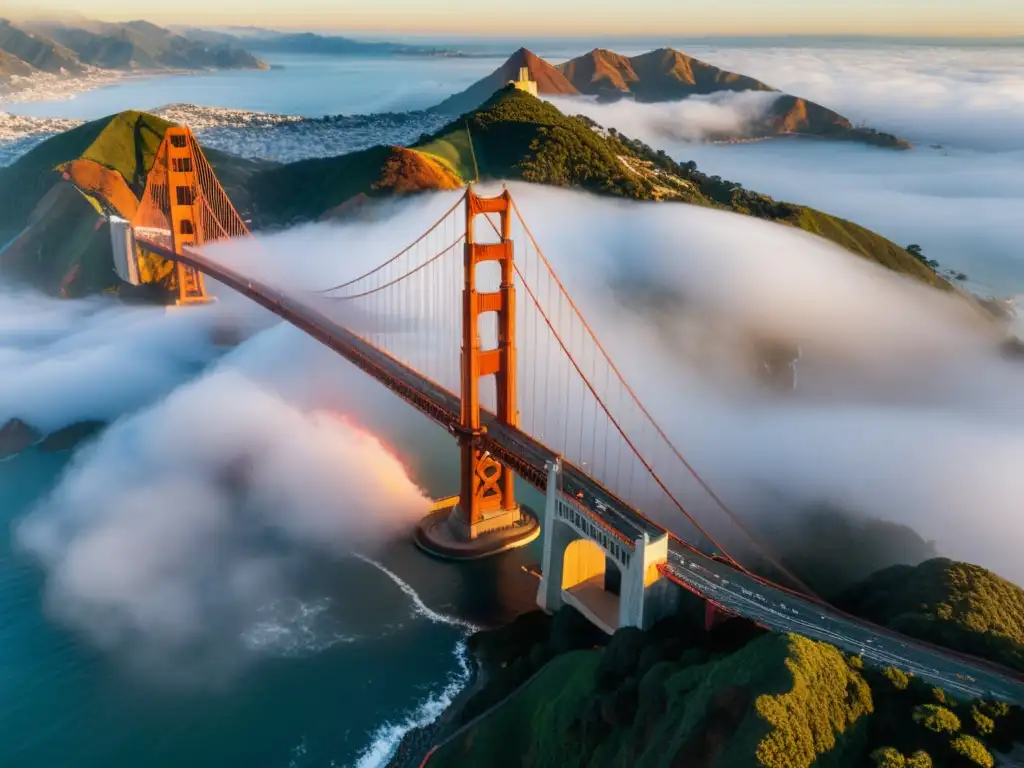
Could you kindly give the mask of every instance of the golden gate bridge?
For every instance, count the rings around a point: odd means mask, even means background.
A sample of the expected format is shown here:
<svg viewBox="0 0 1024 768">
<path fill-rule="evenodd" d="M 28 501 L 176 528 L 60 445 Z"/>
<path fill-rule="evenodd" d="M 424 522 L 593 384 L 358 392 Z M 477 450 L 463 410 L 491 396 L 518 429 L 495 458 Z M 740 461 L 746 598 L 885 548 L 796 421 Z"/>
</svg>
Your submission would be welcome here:
<svg viewBox="0 0 1024 768">
<path fill-rule="evenodd" d="M 439 502 L 416 531 L 419 545 L 434 554 L 456 558 L 480 557 L 527 543 L 539 534 L 538 514 L 515 501 L 515 475 L 545 494 L 542 575 L 537 602 L 548 611 L 570 603 L 608 633 L 628 624 L 646 629 L 675 607 L 680 587 L 706 600 L 708 625 L 727 615 L 742 615 L 770 629 L 797 632 L 970 692 L 1023 698 L 1024 679 L 1007 669 L 902 636 L 846 614 L 820 600 L 766 548 L 691 465 L 631 388 L 556 274 L 507 189 L 495 197 L 479 197 L 472 188 L 409 245 L 370 270 L 343 283 L 311 291 L 286 291 L 220 263 L 203 250 L 205 244 L 227 240 L 254 240 L 188 128 L 172 126 L 164 136 L 132 225 L 135 249 L 175 262 L 174 290 L 181 305 L 207 301 L 204 275 L 236 290 L 335 351 L 450 432 L 459 444 L 461 479 L 457 495 Z M 721 542 L 728 533 L 740 534 L 787 585 L 748 570 Z M 698 519 L 682 501 L 699 494 L 719 512 L 713 519 Z M 621 580 L 608 579 L 608 568 L 618 569 Z"/>
</svg>

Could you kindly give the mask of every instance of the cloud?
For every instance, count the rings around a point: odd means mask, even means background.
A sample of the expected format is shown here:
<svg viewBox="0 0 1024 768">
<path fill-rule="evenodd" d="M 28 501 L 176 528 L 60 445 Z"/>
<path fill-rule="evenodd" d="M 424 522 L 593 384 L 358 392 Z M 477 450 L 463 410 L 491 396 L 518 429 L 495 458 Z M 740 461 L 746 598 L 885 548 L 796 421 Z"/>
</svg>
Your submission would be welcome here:
<svg viewBox="0 0 1024 768">
<path fill-rule="evenodd" d="M 174 390 L 161 402 L 112 426 L 76 456 L 50 494 L 16 527 L 17 542 L 46 569 L 46 606 L 51 615 L 144 671 L 177 682 L 223 682 L 251 658 L 245 648 L 265 645 L 268 628 L 294 614 L 308 624 L 310 606 L 294 605 L 298 580 L 317 556 L 336 557 L 352 550 L 371 551 L 407 528 L 430 504 L 409 477 L 400 460 L 375 436 L 316 397 L 317 386 L 304 381 L 327 351 L 286 326 L 278 326 L 244 344 L 207 374 Z"/>
<path fill-rule="evenodd" d="M 753 76 L 789 93 L 808 98 L 847 115 L 850 119 L 924 143 L 938 142 L 981 151 L 1024 149 L 1024 140 L 1019 129 L 1024 106 L 1024 83 L 1019 52 L 1014 48 L 900 46 L 796 48 L 788 47 L 764 48 L 695 47 L 687 51 L 718 66 Z"/>
<path fill-rule="evenodd" d="M 1024 222 L 1017 213 L 1024 202 L 1024 106 L 1024 66 L 1013 49 L 963 49 L 917 46 L 894 48 L 736 48 L 696 46 L 687 51 L 717 65 L 754 76 L 788 92 L 813 100 L 877 129 L 891 131 L 916 143 L 913 152 L 898 152 L 836 142 L 781 140 L 753 144 L 718 146 L 686 141 L 704 126 L 700 113 L 688 116 L 682 104 L 587 103 L 575 111 L 664 150 L 678 160 L 694 160 L 702 170 L 781 199 L 816 207 L 873 229 L 902 245 L 917 243 L 944 267 L 967 273 L 971 289 L 1003 295 L 1024 291 L 1024 273 L 1020 245 L 1024 238 Z M 685 127 L 684 120 L 696 120 L 696 131 Z M 674 132 L 665 128 L 676 118 L 680 124 Z"/>
<path fill-rule="evenodd" d="M 999 333 L 958 300 L 878 268 L 823 240 L 792 229 L 733 214 L 681 205 L 640 205 L 514 183 L 511 188 L 526 219 L 572 295 L 630 381 L 676 443 L 741 515 L 758 522 L 827 502 L 853 513 L 910 525 L 947 554 L 983 564 L 1017 580 L 1024 579 L 1013 542 L 1023 534 L 1015 509 L 1024 487 L 1012 459 L 1022 451 L 1024 369 L 998 355 Z M 417 199 L 408 232 L 402 218 L 376 224 L 313 226 L 267 240 L 266 260 L 281 264 L 299 249 L 324 288 L 379 262 L 451 205 L 452 194 Z M 576 396 L 570 408 L 542 400 L 547 369 L 550 346 L 520 317 L 520 416 L 523 426 L 572 458 L 602 437 L 574 420 Z M 764 392 L 751 370 L 750 343 L 757 338 L 802 345 L 798 391 L 786 397 Z M 721 531 L 720 514 L 667 452 L 646 436 L 656 465 L 684 495 L 684 503 Z M 425 326 L 410 322 L 403 348 L 416 347 Z M 518 259 L 529 259 L 524 233 L 515 230 Z M 662 517 L 685 531 L 677 511 L 661 508 Z M 387 241 L 370 248 L 374 231 Z M 359 259 L 351 264 L 338 259 L 344 253 Z M 298 282 L 313 286 L 311 271 Z"/>
<path fill-rule="evenodd" d="M 228 323 L 245 335 L 267 319 L 233 300 L 184 312 L 175 308 L 133 307 L 102 298 L 68 301 L 14 289 L 0 284 L 0 425 L 16 417 L 47 433 L 83 420 L 110 420 L 158 400 L 223 352 L 217 345 L 218 334 Z"/>
<path fill-rule="evenodd" d="M 662 140 L 691 142 L 725 136 L 740 136 L 748 134 L 760 118 L 764 117 L 779 95 L 766 92 L 723 92 L 705 96 L 696 96 L 680 101 L 657 103 L 641 103 L 625 100 L 609 103 L 599 103 L 595 99 L 574 97 L 547 97 L 548 101 L 566 114 L 584 114 L 602 125 L 614 127 L 630 137 L 646 135 Z"/>
</svg>

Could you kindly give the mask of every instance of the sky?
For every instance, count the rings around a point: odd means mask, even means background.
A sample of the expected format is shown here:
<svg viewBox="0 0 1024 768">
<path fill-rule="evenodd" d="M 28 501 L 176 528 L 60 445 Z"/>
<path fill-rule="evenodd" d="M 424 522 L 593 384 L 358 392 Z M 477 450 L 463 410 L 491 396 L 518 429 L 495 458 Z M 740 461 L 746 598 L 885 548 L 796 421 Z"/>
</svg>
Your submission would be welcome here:
<svg viewBox="0 0 1024 768">
<path fill-rule="evenodd" d="M 599 11 L 592 0 L 561 0 L 557 5 L 544 0 L 519 0 L 509 3 L 473 4 L 460 0 L 360 0 L 339 4 L 331 0 L 293 0 L 285 5 L 276 0 L 180 0 L 172 4 L 147 6 L 144 17 L 157 23 L 189 23 L 199 25 L 246 25 L 377 33 L 381 32 L 442 34 L 621 35 L 710 35 L 833 34 L 972 37 L 1024 35 L 1024 4 L 1016 0 L 776 0 L 638 0 Z M 14 16 L 75 13 L 110 21 L 129 20 L 140 16 L 138 0 L 7 0 L 4 13 Z"/>
</svg>

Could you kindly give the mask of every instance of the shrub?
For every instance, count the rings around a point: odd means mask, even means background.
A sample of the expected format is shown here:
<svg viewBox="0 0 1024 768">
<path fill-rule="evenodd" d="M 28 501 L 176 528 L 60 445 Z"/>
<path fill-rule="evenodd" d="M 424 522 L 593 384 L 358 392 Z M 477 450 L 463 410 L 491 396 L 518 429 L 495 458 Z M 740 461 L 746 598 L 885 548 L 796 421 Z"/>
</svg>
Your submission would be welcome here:
<svg viewBox="0 0 1024 768">
<path fill-rule="evenodd" d="M 906 673 L 899 669 L 890 666 L 883 669 L 883 674 L 892 684 L 897 690 L 904 691 L 909 687 L 910 679 Z"/>
<path fill-rule="evenodd" d="M 933 687 L 931 691 L 932 698 L 940 704 L 951 707 L 955 705 L 955 701 L 953 701 L 941 687 Z"/>
<path fill-rule="evenodd" d="M 995 723 L 993 719 L 984 713 L 976 706 L 972 708 L 971 713 L 975 731 L 982 736 L 989 736 L 995 731 Z"/>
<path fill-rule="evenodd" d="M 922 750 L 918 750 L 906 759 L 906 768 L 933 768 L 933 762 L 929 754 Z"/>
<path fill-rule="evenodd" d="M 959 755 L 967 760 L 971 764 L 981 766 L 984 768 L 993 768 L 994 764 L 994 760 L 992 756 L 983 744 L 975 738 L 966 734 L 962 734 L 953 739 L 950 744 L 951 748 Z"/>
<path fill-rule="evenodd" d="M 916 706 L 913 711 L 913 720 L 934 733 L 954 733 L 960 730 L 961 724 L 959 719 L 953 712 L 946 708 L 935 704 L 926 704 Z"/>
<path fill-rule="evenodd" d="M 870 754 L 876 768 L 905 768 L 906 764 L 906 760 L 902 753 L 892 747 L 881 747 Z"/>
</svg>

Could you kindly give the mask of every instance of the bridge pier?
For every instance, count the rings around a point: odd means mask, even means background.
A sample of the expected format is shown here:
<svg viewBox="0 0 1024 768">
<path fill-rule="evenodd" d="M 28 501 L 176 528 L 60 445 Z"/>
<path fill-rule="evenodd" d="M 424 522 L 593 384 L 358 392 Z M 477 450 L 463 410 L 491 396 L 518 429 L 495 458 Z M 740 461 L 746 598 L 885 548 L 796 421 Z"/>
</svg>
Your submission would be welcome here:
<svg viewBox="0 0 1024 768">
<path fill-rule="evenodd" d="M 609 635 L 627 625 L 647 630 L 660 619 L 675 611 L 677 590 L 661 576 L 658 566 L 668 559 L 668 534 L 652 539 L 645 533 L 631 542 L 596 520 L 595 513 L 559 492 L 559 466 L 553 462 L 548 468 L 544 521 L 545 534 L 542 559 L 542 575 L 538 589 L 537 602 L 542 610 L 552 614 L 568 603 Z M 607 576 L 607 568 L 616 568 L 621 576 L 616 596 Z"/>
<path fill-rule="evenodd" d="M 460 507 L 458 495 L 436 501 L 427 516 L 418 523 L 413 540 L 421 550 L 433 556 L 449 560 L 468 560 L 481 559 L 530 544 L 539 536 L 541 529 L 536 515 L 527 507 L 518 504 L 515 510 L 501 510 L 496 514 L 482 517 L 476 525 L 469 525 Z"/>
</svg>

